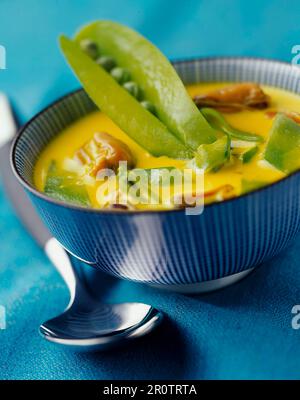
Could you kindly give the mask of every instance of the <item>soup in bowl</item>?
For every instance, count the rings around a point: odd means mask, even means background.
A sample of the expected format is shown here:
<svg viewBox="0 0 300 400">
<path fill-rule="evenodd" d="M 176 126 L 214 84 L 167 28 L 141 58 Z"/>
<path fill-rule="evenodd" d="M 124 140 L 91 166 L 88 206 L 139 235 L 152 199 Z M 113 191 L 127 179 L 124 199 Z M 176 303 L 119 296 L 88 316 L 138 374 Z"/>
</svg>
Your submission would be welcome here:
<svg viewBox="0 0 300 400">
<path fill-rule="evenodd" d="M 174 87 L 178 75 L 185 86 L 178 86 L 179 91 L 184 90 L 189 99 L 184 100 L 175 93 L 171 96 L 166 90 L 162 101 L 154 75 L 152 82 L 134 67 L 130 72 L 135 80 L 124 79 L 124 71 L 130 70 L 130 64 L 114 48 L 114 57 L 94 55 L 100 50 L 92 31 L 84 30 L 76 37 L 81 46 L 73 52 L 66 46 L 62 46 L 70 64 L 82 81 L 89 95 L 83 90 L 76 91 L 57 101 L 32 119 L 21 131 L 13 146 L 12 161 L 14 170 L 54 237 L 73 255 L 88 264 L 119 277 L 183 292 L 200 292 L 216 289 L 239 280 L 264 261 L 278 253 L 298 233 L 300 216 L 299 209 L 300 196 L 298 162 L 300 100 L 298 96 L 300 71 L 290 65 L 270 60 L 242 58 L 223 58 L 201 59 L 174 63 Z M 177 184 L 175 171 L 192 171 L 191 184 L 187 187 Z M 161 175 L 162 171 L 171 172 L 171 177 L 167 184 L 169 190 L 164 193 Z M 159 187 L 154 202 L 149 202 L 149 182 Z M 88 52 L 88 63 L 78 63 L 77 51 Z M 89 76 L 95 76 L 90 87 L 80 72 L 88 67 Z M 140 177 L 135 181 L 122 178 L 120 162 L 126 165 L 126 176 Z M 146 187 L 139 174 L 144 171 L 149 178 Z M 201 128 L 201 135 L 193 134 L 198 124 Z M 151 53 L 154 60 L 160 65 L 161 60 Z M 111 77 L 117 82 L 121 91 L 112 83 Z M 101 77 L 97 75 L 96 66 L 100 68 Z"/>
</svg>

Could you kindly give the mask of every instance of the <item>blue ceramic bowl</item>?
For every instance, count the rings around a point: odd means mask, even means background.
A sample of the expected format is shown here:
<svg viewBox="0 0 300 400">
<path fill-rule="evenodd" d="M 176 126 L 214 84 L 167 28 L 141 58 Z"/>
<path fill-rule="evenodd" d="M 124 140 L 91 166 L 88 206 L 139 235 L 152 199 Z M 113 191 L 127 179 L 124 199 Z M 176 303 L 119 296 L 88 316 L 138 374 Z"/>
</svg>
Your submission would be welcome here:
<svg viewBox="0 0 300 400">
<path fill-rule="evenodd" d="M 202 215 L 186 215 L 184 210 L 145 212 L 125 212 L 106 210 L 95 210 L 63 203 L 46 196 L 35 189 L 33 183 L 33 169 L 38 156 L 51 139 L 74 121 L 95 110 L 95 106 L 82 89 L 59 100 L 33 118 L 21 131 L 14 144 L 12 155 L 12 162 L 14 170 L 48 228 L 63 246 L 76 257 L 102 270 L 119 277 L 181 291 L 205 291 L 224 286 L 241 278 L 251 270 L 283 249 L 299 230 L 300 214 L 300 173 L 296 172 L 281 181 L 237 198 L 206 206 Z M 174 64 L 183 81 L 188 84 L 203 81 L 251 81 L 283 88 L 300 94 L 300 69 L 284 63 L 270 60 L 243 58 L 212 58 L 175 62 Z"/>
</svg>

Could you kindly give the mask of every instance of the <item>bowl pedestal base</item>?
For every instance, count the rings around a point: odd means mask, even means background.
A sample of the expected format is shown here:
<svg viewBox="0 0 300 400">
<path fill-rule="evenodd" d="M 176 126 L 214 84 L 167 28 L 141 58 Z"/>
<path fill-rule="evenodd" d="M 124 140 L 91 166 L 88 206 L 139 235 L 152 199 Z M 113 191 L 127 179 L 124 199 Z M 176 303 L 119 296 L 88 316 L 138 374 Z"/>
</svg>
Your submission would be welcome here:
<svg viewBox="0 0 300 400">
<path fill-rule="evenodd" d="M 251 268 L 244 271 L 221 278 L 213 280 L 196 283 L 188 284 L 169 284 L 171 285 L 165 284 L 149 284 L 149 286 L 157 288 L 163 290 L 175 292 L 185 294 L 201 294 L 210 292 L 224 288 L 237 282 L 244 278 L 252 272 L 256 268 Z"/>
</svg>

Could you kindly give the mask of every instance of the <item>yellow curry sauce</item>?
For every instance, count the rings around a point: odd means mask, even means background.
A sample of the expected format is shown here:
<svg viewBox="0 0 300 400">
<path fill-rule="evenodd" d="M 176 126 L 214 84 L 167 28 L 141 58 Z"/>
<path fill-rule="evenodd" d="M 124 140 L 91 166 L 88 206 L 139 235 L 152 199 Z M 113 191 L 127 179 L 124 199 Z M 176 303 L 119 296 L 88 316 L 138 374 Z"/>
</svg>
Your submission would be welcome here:
<svg viewBox="0 0 300 400">
<path fill-rule="evenodd" d="M 73 157 L 75 152 L 85 143 L 91 139 L 96 132 L 106 132 L 125 143 L 130 149 L 136 161 L 136 168 L 149 168 L 168 167 L 172 166 L 182 169 L 186 167 L 186 161 L 171 159 L 167 157 L 153 157 L 123 132 L 105 115 L 99 111 L 96 111 L 78 121 L 70 126 L 54 139 L 42 152 L 36 164 L 34 172 L 34 182 L 38 190 L 43 191 L 49 165 L 54 160 L 59 168 L 63 168 L 65 159 Z M 238 161 L 226 165 L 216 172 L 207 172 L 204 178 L 205 192 L 209 192 L 226 184 L 232 185 L 234 189 L 234 196 L 241 195 L 241 185 L 242 179 L 249 181 L 261 181 L 267 184 L 280 179 L 286 175 L 261 159 L 266 142 L 259 145 L 260 151 L 249 163 L 244 164 Z M 288 110 L 300 112 L 300 100 L 299 96 L 277 88 L 262 86 L 263 90 L 271 97 L 270 108 L 262 110 L 244 110 L 239 112 L 223 114 L 227 121 L 234 127 L 244 131 L 258 134 L 267 139 L 273 120 L 265 113 L 269 110 Z M 193 97 L 228 85 L 228 83 L 202 83 L 186 87 L 189 93 Z M 97 183 L 86 187 L 93 207 L 99 207 L 96 197 Z"/>
</svg>

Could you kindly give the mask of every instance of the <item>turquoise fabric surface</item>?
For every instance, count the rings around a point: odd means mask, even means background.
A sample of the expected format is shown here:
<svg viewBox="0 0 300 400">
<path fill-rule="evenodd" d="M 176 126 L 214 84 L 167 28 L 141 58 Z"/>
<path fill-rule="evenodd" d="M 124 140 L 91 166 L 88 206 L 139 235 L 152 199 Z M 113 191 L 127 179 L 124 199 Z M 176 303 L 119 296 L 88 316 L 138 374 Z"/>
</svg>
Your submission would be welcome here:
<svg viewBox="0 0 300 400">
<path fill-rule="evenodd" d="M 300 378 L 300 330 L 293 330 L 291 326 L 293 305 L 300 303 L 300 236 L 275 259 L 268 262 L 240 283 L 221 291 L 201 296 L 187 296 L 161 292 L 142 285 L 103 277 L 103 297 L 108 301 L 140 301 L 152 304 L 166 313 L 167 319 L 156 332 L 133 343 L 129 347 L 110 352 L 94 354 L 74 353 L 47 343 L 37 334 L 38 324 L 62 311 L 68 302 L 68 293 L 62 281 L 42 252 L 27 234 L 15 216 L 11 207 L 0 188 L 0 305 L 6 306 L 7 322 L 6 330 L 0 330 L 0 379 L 193 379 L 261 379 Z M 113 19 L 127 24 L 139 30 L 161 48 L 169 58 L 218 55 L 250 55 L 291 61 L 291 46 L 300 44 L 299 29 L 300 2 L 296 1 L 222 1 L 218 0 L 202 1 L 150 1 L 52 0 L 0 0 L 0 44 L 7 49 L 7 70 L 0 70 L 0 89 L 9 95 L 20 121 L 24 122 L 51 101 L 78 86 L 60 54 L 57 45 L 57 33 L 71 34 L 83 23 L 99 18 Z"/>
</svg>

